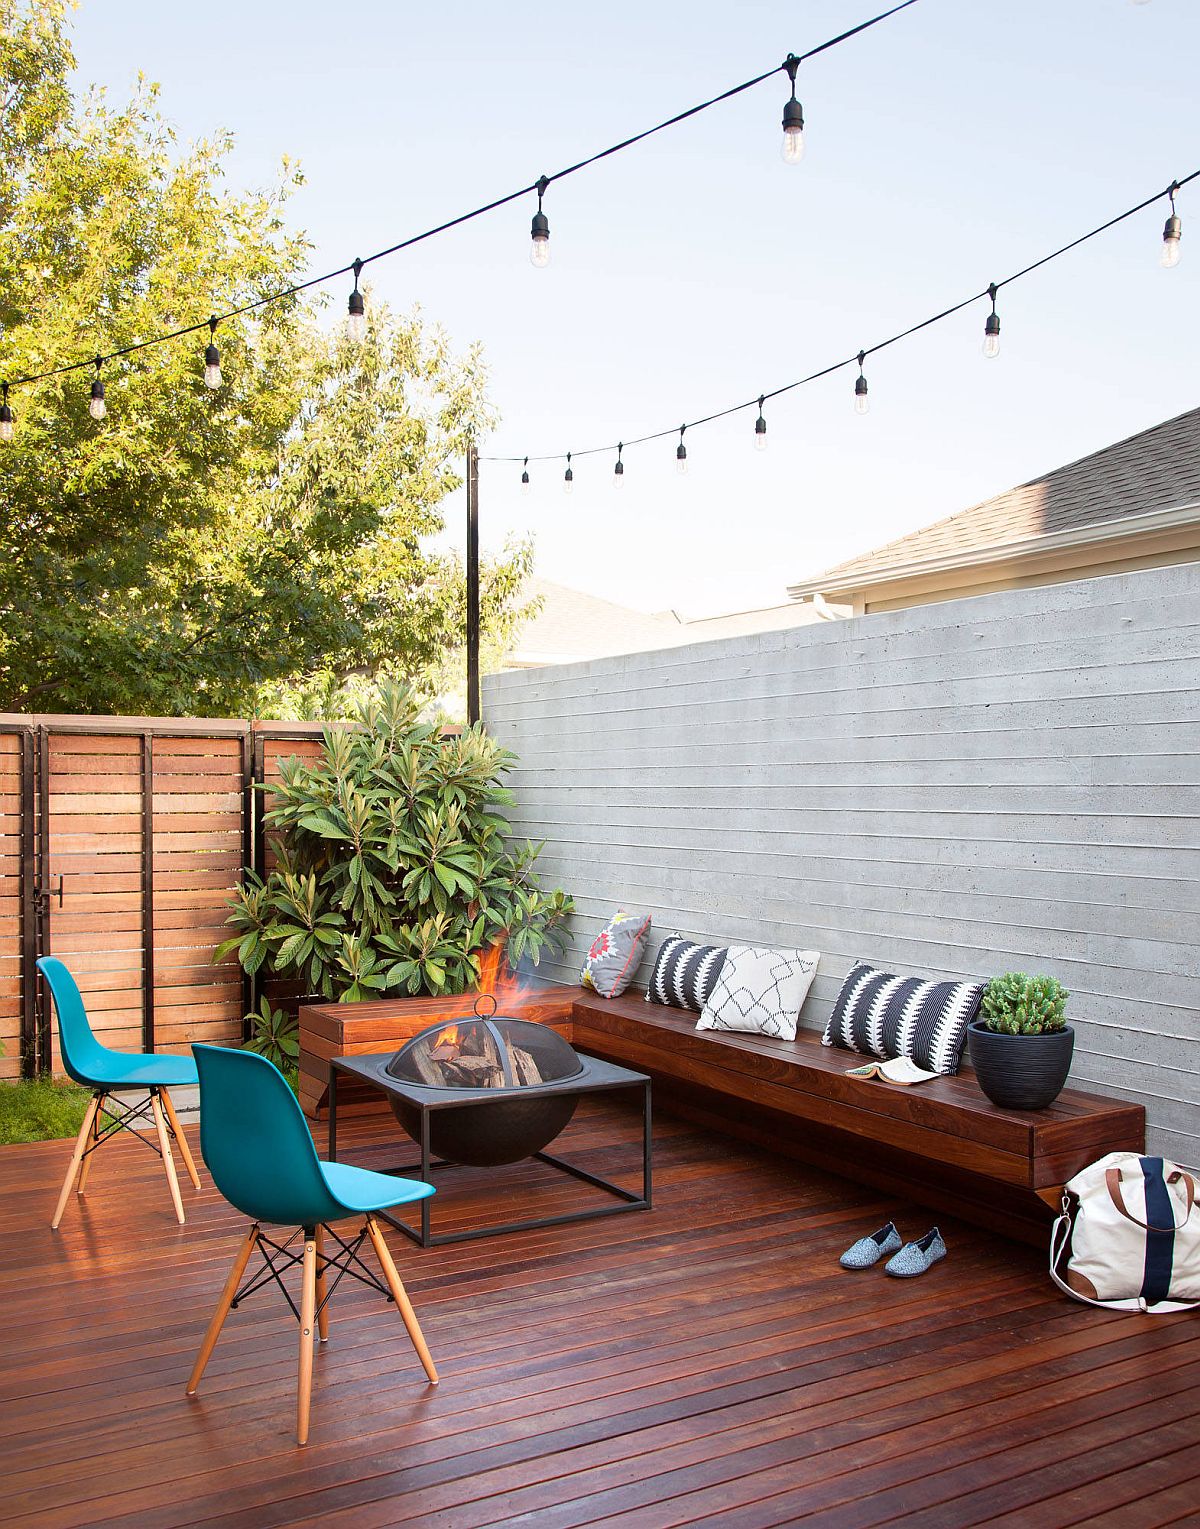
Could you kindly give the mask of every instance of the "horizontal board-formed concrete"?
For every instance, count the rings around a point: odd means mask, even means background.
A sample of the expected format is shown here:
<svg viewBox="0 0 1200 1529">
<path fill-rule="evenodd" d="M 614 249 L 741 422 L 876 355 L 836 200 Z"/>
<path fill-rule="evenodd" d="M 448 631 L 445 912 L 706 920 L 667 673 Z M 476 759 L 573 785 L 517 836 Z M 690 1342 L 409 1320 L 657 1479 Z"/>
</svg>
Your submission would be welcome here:
<svg viewBox="0 0 1200 1529">
<path fill-rule="evenodd" d="M 655 929 L 641 978 L 662 935 L 675 930 L 703 940 L 818 948 L 823 955 L 801 1022 L 822 1028 L 846 970 L 859 957 L 901 972 L 982 976 L 1013 969 L 1054 973 L 1072 992 L 1068 1010 L 1078 1029 L 1074 1083 L 1146 1104 L 1152 1150 L 1200 1163 L 1200 984 L 1200 565 L 1193 564 L 1001 594 L 650 653 L 492 676 L 485 681 L 484 718 L 500 740 L 516 752 L 514 833 L 543 841 L 542 881 L 571 890 L 578 906 L 568 955 L 542 969 L 571 982 L 593 934 L 619 904 L 651 911 Z"/>
</svg>

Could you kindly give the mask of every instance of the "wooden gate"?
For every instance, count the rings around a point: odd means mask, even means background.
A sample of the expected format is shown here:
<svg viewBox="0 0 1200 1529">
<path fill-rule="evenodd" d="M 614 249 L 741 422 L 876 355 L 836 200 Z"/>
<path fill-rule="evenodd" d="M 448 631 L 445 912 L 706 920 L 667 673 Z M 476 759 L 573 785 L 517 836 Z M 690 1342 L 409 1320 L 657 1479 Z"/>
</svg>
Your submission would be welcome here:
<svg viewBox="0 0 1200 1529">
<path fill-rule="evenodd" d="M 243 1038 L 243 1018 L 257 996 L 234 960 L 213 965 L 212 950 L 225 935 L 226 902 L 246 866 L 260 864 L 263 850 L 252 783 L 276 778 L 279 758 L 318 751 L 321 727 L 315 724 L 0 715 L 0 1044 L 0 1077 L 60 1071 L 52 1007 L 35 970 L 37 956 L 52 953 L 65 961 L 80 984 L 93 1026 L 103 1043 L 125 1050 L 181 1050 L 193 1041 L 237 1042 Z"/>
</svg>

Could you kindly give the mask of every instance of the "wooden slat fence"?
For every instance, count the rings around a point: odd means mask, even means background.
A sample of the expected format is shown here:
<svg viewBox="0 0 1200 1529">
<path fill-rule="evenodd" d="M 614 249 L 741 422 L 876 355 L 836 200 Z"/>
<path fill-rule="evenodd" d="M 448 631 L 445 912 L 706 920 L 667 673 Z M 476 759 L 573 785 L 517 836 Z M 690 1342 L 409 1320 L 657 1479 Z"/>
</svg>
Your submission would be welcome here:
<svg viewBox="0 0 1200 1529">
<path fill-rule="evenodd" d="M 118 1049 L 181 1050 L 194 1041 L 237 1042 L 243 1037 L 243 1017 L 257 995 L 234 960 L 213 965 L 212 950 L 225 934 L 226 901 L 247 865 L 263 866 L 264 845 L 253 782 L 276 780 L 281 757 L 314 755 L 320 747 L 320 724 L 0 714 L 0 1078 L 61 1069 L 52 1010 L 34 971 L 36 956 L 51 953 L 65 960 L 78 980 L 94 1027 L 103 1042 Z"/>
</svg>

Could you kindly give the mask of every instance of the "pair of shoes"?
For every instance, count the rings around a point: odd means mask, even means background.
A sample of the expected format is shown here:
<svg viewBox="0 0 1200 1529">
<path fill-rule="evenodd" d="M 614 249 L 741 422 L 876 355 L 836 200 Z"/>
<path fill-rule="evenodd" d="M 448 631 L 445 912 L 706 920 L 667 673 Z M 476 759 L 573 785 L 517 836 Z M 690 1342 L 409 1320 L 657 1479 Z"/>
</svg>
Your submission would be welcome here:
<svg viewBox="0 0 1200 1529">
<path fill-rule="evenodd" d="M 862 1269 L 870 1267 L 887 1254 L 893 1254 L 885 1266 L 885 1273 L 899 1278 L 912 1278 L 926 1272 L 932 1264 L 946 1256 L 946 1246 L 936 1226 L 921 1238 L 902 1247 L 899 1232 L 892 1221 L 877 1231 L 860 1239 L 841 1256 L 839 1263 L 846 1269 Z"/>
</svg>

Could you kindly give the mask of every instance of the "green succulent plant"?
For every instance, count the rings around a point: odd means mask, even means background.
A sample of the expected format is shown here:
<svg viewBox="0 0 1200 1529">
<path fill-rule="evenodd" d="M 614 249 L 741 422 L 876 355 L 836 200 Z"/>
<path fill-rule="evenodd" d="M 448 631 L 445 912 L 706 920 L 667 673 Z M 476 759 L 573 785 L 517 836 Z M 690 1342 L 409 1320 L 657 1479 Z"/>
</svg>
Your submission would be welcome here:
<svg viewBox="0 0 1200 1529">
<path fill-rule="evenodd" d="M 1046 975 L 1030 976 L 1016 971 L 992 978 L 983 995 L 980 1012 L 982 1023 L 989 1029 L 1000 1033 L 1032 1035 L 1062 1031 L 1066 1025 L 1065 1007 L 1069 992 L 1054 978 Z"/>
</svg>

